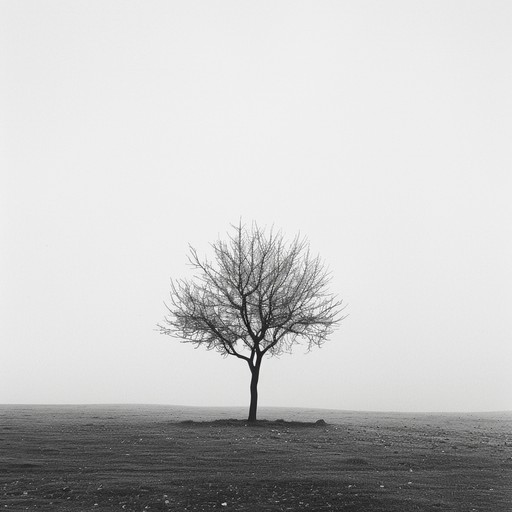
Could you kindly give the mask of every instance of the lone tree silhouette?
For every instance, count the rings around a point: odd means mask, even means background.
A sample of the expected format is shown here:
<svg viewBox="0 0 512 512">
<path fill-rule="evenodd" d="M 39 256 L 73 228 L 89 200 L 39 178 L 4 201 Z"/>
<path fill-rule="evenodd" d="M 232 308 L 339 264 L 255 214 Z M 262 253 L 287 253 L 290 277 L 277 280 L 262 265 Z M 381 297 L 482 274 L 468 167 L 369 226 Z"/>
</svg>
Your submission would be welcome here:
<svg viewBox="0 0 512 512">
<path fill-rule="evenodd" d="M 258 394 L 257 387 L 263 358 L 267 353 L 275 357 L 289 351 L 302 340 L 306 342 L 308 351 L 315 346 L 321 346 L 342 319 L 342 300 L 327 291 L 330 275 L 319 257 L 312 256 L 306 239 L 298 235 L 288 244 L 280 231 L 260 229 L 255 222 L 249 227 L 239 223 L 225 241 L 219 240 L 212 244 L 215 260 L 200 259 L 196 250 L 190 246 L 189 262 L 195 273 L 193 279 L 171 280 L 170 304 L 165 304 L 168 311 L 163 324 L 158 324 L 159 332 L 211 350 L 246 361 L 251 372 L 249 422 L 256 422 Z"/>
</svg>

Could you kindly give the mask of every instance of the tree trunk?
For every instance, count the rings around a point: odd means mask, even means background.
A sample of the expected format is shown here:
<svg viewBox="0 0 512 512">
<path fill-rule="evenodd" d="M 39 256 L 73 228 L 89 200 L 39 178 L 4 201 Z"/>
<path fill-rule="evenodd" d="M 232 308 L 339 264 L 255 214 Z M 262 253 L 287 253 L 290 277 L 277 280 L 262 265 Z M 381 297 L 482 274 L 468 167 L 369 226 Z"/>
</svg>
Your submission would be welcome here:
<svg viewBox="0 0 512 512">
<path fill-rule="evenodd" d="M 255 365 L 250 366 L 251 371 L 251 375 L 250 392 L 251 396 L 249 412 L 248 421 L 251 422 L 255 422 L 257 419 L 257 411 L 258 393 L 257 388 L 261 363 L 261 359 L 257 359 Z"/>
</svg>

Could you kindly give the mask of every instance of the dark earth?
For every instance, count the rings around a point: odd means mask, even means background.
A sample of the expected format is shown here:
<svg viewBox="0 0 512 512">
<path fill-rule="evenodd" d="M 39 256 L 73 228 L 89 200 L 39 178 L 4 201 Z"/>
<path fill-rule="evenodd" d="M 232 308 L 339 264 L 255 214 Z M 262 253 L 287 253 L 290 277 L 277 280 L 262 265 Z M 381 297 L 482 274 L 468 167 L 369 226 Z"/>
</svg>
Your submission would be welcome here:
<svg viewBox="0 0 512 512">
<path fill-rule="evenodd" d="M 366 512 L 462 511 L 512 512 L 512 414 L 455 415 L 413 415 L 340 412 L 338 421 L 325 423 L 276 420 L 249 425 L 244 420 L 192 421 L 171 421 L 147 408 L 138 414 L 111 406 L 93 409 L 17 406 L 0 406 L 0 510 L 93 511 L 282 511 L 291 510 Z"/>
</svg>

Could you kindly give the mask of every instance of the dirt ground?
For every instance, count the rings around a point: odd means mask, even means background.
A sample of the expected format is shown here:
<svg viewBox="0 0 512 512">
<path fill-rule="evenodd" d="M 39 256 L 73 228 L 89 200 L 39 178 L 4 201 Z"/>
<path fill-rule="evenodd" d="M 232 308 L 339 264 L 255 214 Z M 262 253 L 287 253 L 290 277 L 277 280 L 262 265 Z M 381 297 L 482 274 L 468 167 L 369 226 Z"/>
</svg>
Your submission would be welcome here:
<svg viewBox="0 0 512 512">
<path fill-rule="evenodd" d="M 512 512 L 512 415 L 419 415 L 340 413 L 340 421 L 321 426 L 298 422 L 270 421 L 248 426 L 244 421 L 174 422 L 152 413 L 132 415 L 113 409 L 62 410 L 24 406 L 0 406 L 0 510 L 95 511 L 282 511 L 291 510 L 366 512 L 462 511 Z"/>
</svg>

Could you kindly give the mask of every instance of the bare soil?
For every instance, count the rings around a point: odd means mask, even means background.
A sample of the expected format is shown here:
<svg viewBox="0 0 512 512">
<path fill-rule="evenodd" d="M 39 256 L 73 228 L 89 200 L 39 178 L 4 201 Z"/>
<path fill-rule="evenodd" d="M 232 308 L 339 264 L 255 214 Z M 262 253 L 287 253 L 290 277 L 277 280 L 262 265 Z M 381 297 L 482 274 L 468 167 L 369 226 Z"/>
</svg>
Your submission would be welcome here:
<svg viewBox="0 0 512 512">
<path fill-rule="evenodd" d="M 418 415 L 341 413 L 339 422 L 316 426 L 314 422 L 262 421 L 250 426 L 244 420 L 196 421 L 171 421 L 149 414 L 120 414 L 117 409 L 88 410 L 79 414 L 76 408 L 63 411 L 25 406 L 1 406 L 0 414 L 0 510 L 93 511 L 289 511 L 404 512 L 424 511 L 507 512 L 512 511 L 512 415 Z"/>
</svg>

